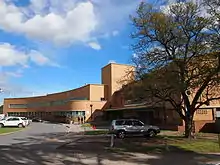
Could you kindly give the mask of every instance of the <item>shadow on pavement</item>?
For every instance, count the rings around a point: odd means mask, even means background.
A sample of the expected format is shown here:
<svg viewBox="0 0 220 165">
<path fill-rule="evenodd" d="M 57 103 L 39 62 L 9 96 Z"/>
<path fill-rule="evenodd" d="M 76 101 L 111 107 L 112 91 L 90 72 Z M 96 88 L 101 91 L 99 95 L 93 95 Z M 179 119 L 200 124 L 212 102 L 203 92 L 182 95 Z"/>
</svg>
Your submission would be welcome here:
<svg viewBox="0 0 220 165">
<path fill-rule="evenodd" d="M 85 136 L 80 133 L 76 134 L 77 133 L 66 135 L 64 137 L 64 133 L 58 133 L 56 134 L 53 133 L 49 134 L 44 134 L 38 135 L 28 138 L 23 142 L 24 139 L 14 138 L 18 141 L 20 140 L 21 142 L 15 145 L 4 146 L 0 146 L 0 164 L 3 165 L 89 165 L 93 164 L 100 165 L 117 165 L 121 164 L 126 165 L 144 165 L 142 164 L 151 165 L 196 165 L 204 159 L 216 160 L 220 160 L 220 155 L 208 154 L 210 155 L 201 154 L 190 152 L 174 149 L 169 152 L 151 152 L 143 150 L 137 148 L 133 148 L 135 149 L 123 147 L 124 143 L 120 140 L 115 140 L 115 146 L 113 149 L 109 147 L 110 143 L 110 138 L 105 136 L 91 136 L 89 135 Z M 68 141 L 72 142 L 63 146 L 58 148 L 56 147 L 63 144 L 62 139 Z M 53 138 L 58 139 L 53 141 Z"/>
</svg>

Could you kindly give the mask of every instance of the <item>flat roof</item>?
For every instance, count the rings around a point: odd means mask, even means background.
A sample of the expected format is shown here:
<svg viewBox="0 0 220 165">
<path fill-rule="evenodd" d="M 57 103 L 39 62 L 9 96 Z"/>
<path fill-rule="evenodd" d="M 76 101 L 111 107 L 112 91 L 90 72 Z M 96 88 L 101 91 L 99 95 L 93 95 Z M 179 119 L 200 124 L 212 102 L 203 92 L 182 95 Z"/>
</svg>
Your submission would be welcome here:
<svg viewBox="0 0 220 165">
<path fill-rule="evenodd" d="M 17 99 L 22 99 L 37 98 L 46 97 L 52 95 L 60 94 L 69 92 L 81 89 L 82 88 L 92 85 L 90 86 L 106 86 L 106 84 L 86 84 L 86 85 L 73 89 L 65 91 L 54 93 L 49 93 L 44 95 L 36 96 L 22 97 L 7 98 L 4 98 L 4 100 Z"/>
<path fill-rule="evenodd" d="M 135 66 L 130 64 L 129 66 L 129 64 L 125 64 L 115 63 L 110 63 L 106 65 L 101 68 L 102 69 L 110 65 L 119 65 L 126 66 L 135 67 Z"/>
</svg>

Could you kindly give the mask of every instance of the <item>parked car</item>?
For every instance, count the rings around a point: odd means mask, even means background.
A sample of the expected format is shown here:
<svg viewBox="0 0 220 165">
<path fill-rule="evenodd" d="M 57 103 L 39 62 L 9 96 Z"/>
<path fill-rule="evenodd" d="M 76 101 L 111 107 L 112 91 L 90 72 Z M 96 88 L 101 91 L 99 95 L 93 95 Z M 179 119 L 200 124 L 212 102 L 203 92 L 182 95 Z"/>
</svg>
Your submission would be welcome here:
<svg viewBox="0 0 220 165">
<path fill-rule="evenodd" d="M 25 126 L 27 126 L 32 122 L 26 117 L 21 117 L 22 120 L 25 121 Z"/>
<path fill-rule="evenodd" d="M 43 122 L 43 120 L 39 118 L 34 118 L 33 117 L 32 122 Z"/>
<path fill-rule="evenodd" d="M 153 137 L 157 135 L 160 131 L 159 127 L 150 125 L 146 125 L 142 122 L 140 120 L 134 119 L 120 119 L 116 120 L 113 120 L 111 124 L 110 130 L 109 131 L 117 136 L 117 137 L 122 139 L 126 137 L 124 136 L 128 136 L 141 135 L 147 137 Z"/>
<path fill-rule="evenodd" d="M 8 117 L 2 120 L 0 120 L 0 127 L 17 127 L 21 128 L 26 126 L 26 122 L 24 120 L 23 121 L 21 117 Z"/>
</svg>

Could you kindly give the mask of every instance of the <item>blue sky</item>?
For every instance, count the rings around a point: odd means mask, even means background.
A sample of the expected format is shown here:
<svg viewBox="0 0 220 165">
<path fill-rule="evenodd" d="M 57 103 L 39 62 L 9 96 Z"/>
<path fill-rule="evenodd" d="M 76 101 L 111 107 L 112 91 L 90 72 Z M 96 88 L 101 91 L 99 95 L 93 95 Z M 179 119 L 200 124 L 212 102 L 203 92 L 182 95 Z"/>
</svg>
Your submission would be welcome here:
<svg viewBox="0 0 220 165">
<path fill-rule="evenodd" d="M 60 0 L 0 0 L 0 86 L 3 90 L 0 99 L 1 102 L 4 97 L 20 97 L 50 93 L 76 88 L 87 83 L 101 83 L 101 67 L 107 65 L 110 61 L 114 61 L 118 63 L 131 63 L 132 52 L 129 48 L 132 42 L 129 36 L 132 30 L 131 22 L 129 20 L 129 14 L 133 13 L 141 0 L 65 0 L 65 2 Z"/>
</svg>

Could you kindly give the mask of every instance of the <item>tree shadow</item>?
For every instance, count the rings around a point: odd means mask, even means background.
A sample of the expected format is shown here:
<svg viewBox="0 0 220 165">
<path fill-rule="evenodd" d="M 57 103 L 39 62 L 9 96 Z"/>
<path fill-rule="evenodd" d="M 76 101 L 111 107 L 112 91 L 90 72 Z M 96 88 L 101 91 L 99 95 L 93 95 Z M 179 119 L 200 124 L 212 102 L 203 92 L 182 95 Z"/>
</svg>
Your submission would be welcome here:
<svg viewBox="0 0 220 165">
<path fill-rule="evenodd" d="M 114 148 L 110 148 L 110 138 L 105 136 L 85 136 L 80 133 L 66 135 L 63 133 L 51 134 L 42 134 L 29 137 L 23 141 L 24 139 L 14 137 L 16 140 L 22 142 L 15 144 L 11 145 L 7 145 L 0 146 L 0 164 L 5 165 L 66 165 L 89 165 L 93 164 L 100 165 L 106 165 L 124 164 L 133 165 L 137 164 L 140 165 L 144 164 L 153 165 L 195 165 L 199 163 L 203 159 L 207 159 L 220 160 L 220 156 L 212 154 L 200 154 L 186 151 L 176 148 L 169 151 L 165 151 L 162 149 L 159 151 L 155 152 L 152 150 L 142 150 L 139 144 L 143 141 L 148 139 L 139 138 L 139 142 L 137 138 L 129 138 L 125 140 L 116 139 Z M 63 139 L 71 143 L 66 143 L 61 140 Z M 131 145 L 135 141 L 137 145 Z M 59 140 L 53 140 L 53 138 L 57 138 Z"/>
</svg>

